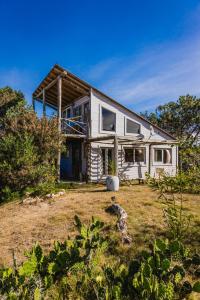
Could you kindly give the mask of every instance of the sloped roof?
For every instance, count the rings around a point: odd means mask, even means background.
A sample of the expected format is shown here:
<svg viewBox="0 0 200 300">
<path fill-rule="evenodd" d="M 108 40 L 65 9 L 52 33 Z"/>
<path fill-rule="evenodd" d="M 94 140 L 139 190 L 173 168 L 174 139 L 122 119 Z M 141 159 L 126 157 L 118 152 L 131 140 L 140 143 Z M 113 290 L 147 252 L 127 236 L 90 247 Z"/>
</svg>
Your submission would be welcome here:
<svg viewBox="0 0 200 300">
<path fill-rule="evenodd" d="M 57 106 L 57 88 L 55 83 L 58 76 L 62 76 L 63 80 L 62 89 L 62 103 L 64 107 L 78 98 L 90 94 L 90 89 L 92 89 L 108 99 L 112 102 L 128 112 L 135 115 L 142 120 L 148 123 L 174 140 L 176 140 L 176 138 L 164 130 L 143 117 L 135 112 L 131 110 L 109 96 L 99 90 L 88 83 L 84 81 L 59 65 L 55 64 L 50 71 L 41 82 L 38 86 L 33 93 L 33 98 L 39 99 L 41 100 L 43 96 L 42 93 L 43 89 L 46 89 L 45 96 L 45 100 L 49 105 Z M 48 86 L 51 86 L 48 90 Z"/>
</svg>

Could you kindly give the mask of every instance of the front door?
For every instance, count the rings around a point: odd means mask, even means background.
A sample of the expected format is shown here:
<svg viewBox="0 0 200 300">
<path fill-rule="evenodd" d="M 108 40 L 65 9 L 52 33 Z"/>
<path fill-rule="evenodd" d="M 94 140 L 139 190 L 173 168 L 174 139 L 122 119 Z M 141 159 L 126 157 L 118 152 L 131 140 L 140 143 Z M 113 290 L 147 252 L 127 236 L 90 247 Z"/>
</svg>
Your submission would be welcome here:
<svg viewBox="0 0 200 300">
<path fill-rule="evenodd" d="M 81 142 L 79 141 L 67 141 L 66 145 L 67 149 L 66 153 L 63 153 L 61 159 L 61 179 L 66 180 L 80 180 L 80 174 L 82 171 L 81 151 Z"/>
<path fill-rule="evenodd" d="M 81 142 L 77 141 L 73 141 L 72 144 L 72 175 L 75 180 L 80 180 L 80 176 L 82 169 L 81 151 Z"/>
</svg>

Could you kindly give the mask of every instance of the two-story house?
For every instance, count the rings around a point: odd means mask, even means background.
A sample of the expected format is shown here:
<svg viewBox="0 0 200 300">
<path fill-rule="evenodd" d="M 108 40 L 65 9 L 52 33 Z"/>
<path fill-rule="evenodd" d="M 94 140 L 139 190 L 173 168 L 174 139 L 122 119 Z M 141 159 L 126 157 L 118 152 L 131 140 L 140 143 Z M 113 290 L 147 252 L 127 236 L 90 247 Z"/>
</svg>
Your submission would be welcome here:
<svg viewBox="0 0 200 300">
<path fill-rule="evenodd" d="M 68 150 L 63 154 L 59 153 L 57 160 L 61 178 L 68 180 L 88 180 L 94 182 L 103 181 L 111 171 L 113 164 L 115 167 L 115 173 L 122 179 L 144 179 L 146 171 L 153 176 L 157 176 L 163 171 L 172 176 L 176 174 L 178 161 L 178 148 L 176 139 L 171 135 L 121 104 L 90 85 L 58 65 L 55 65 L 50 71 L 33 93 L 33 107 L 36 101 L 41 101 L 43 104 L 43 113 L 45 116 L 46 110 L 46 105 L 51 106 L 56 109 L 58 117 L 58 129 L 63 135 Z"/>
</svg>

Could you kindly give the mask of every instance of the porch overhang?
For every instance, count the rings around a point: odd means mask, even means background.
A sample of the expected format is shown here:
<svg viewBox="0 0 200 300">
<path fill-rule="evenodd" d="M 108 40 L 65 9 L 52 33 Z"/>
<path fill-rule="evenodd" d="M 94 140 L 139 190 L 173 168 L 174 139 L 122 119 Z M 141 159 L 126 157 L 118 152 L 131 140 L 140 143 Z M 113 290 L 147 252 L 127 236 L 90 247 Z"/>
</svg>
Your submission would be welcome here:
<svg viewBox="0 0 200 300">
<path fill-rule="evenodd" d="M 45 97 L 45 104 L 52 106 L 57 108 L 58 104 L 58 92 L 57 83 L 59 78 L 62 78 L 62 108 L 65 107 L 80 97 L 84 96 L 89 95 L 90 91 L 90 85 L 80 79 L 57 64 L 53 66 L 53 67 L 47 75 L 41 82 L 35 90 L 32 95 L 33 99 L 43 102 Z"/>
<path fill-rule="evenodd" d="M 113 144 L 115 139 L 119 140 L 118 141 L 118 144 L 125 145 L 130 144 L 128 145 L 134 144 L 132 145 L 139 144 L 151 144 L 158 145 L 169 144 L 171 145 L 178 144 L 178 141 L 174 140 L 161 140 L 145 139 L 143 137 L 137 136 L 139 137 L 127 136 L 108 135 L 104 136 L 103 136 L 88 138 L 87 141 L 89 143 L 93 143 L 91 142 L 98 143 L 104 143 Z"/>
</svg>

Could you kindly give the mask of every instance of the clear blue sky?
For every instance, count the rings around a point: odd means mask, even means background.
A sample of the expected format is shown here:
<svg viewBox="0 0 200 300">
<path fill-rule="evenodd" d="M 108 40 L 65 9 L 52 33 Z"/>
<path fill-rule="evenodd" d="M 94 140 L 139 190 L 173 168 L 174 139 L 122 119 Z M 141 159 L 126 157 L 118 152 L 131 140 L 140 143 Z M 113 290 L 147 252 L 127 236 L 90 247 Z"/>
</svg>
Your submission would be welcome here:
<svg viewBox="0 0 200 300">
<path fill-rule="evenodd" d="M 16 1 L 0 0 L 0 86 L 9 85 L 24 92 L 30 102 L 32 92 L 53 65 L 57 63 L 84 79 L 130 108 L 137 111 L 152 110 L 159 104 L 176 99 L 179 95 L 189 93 L 195 95 L 200 95 L 200 23 L 199 19 L 200 11 L 200 1 L 192 0 L 142 0 L 118 1 L 114 0 L 88 1 L 46 1 L 38 0 L 30 1 L 20 0 Z"/>
</svg>

